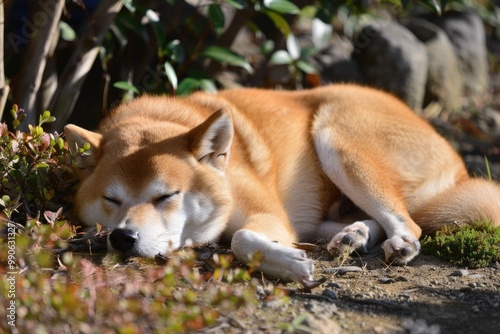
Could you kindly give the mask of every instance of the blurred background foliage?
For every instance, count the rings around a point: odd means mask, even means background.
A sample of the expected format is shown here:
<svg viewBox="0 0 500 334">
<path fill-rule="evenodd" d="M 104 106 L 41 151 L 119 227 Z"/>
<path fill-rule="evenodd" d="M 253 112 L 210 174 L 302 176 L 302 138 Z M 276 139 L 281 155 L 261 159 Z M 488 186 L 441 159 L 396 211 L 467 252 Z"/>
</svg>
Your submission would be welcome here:
<svg viewBox="0 0 500 334">
<path fill-rule="evenodd" d="M 311 58 L 325 47 L 332 34 L 352 35 L 359 21 L 388 12 L 393 16 L 415 15 L 432 12 L 439 16 L 446 9 L 458 7 L 473 7 L 490 27 L 498 32 L 500 13 L 494 2 L 482 0 L 439 1 L 435 0 L 355 0 L 341 1 L 319 0 L 164 0 L 160 1 L 146 0 L 52 0 L 48 1 L 8 0 L 4 3 L 5 26 L 4 37 L 4 77 L 0 77 L 0 92 L 3 96 L 0 112 L 16 103 L 26 114 L 27 120 L 21 129 L 27 130 L 27 124 L 35 124 L 43 111 L 50 110 L 57 120 L 49 124 L 47 129 L 61 131 L 65 123 L 72 122 L 93 129 L 110 107 L 120 101 L 144 93 L 182 95 L 198 90 L 213 91 L 240 85 L 287 89 L 313 87 L 323 83 Z M 271 67 L 288 66 L 293 74 L 286 83 L 276 81 L 269 75 Z M 309 25 L 308 45 L 300 45 L 297 38 L 301 25 Z M 8 121 L 9 113 L 3 113 L 3 119 Z"/>
</svg>

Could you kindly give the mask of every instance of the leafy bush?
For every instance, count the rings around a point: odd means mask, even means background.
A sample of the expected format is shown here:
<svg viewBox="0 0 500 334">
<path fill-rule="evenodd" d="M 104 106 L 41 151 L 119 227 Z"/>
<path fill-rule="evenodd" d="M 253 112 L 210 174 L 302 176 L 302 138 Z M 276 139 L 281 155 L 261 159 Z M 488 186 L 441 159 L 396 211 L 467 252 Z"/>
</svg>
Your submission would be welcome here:
<svg viewBox="0 0 500 334">
<path fill-rule="evenodd" d="M 47 111 L 39 116 L 39 122 L 37 126 L 29 126 L 29 132 L 23 132 L 18 130 L 14 132 L 9 132 L 5 123 L 0 125 L 0 192 L 1 196 L 0 205 L 4 207 L 7 218 L 23 224 L 26 220 L 35 217 L 39 220 L 41 213 L 52 210 L 40 218 L 46 222 L 52 222 L 55 213 L 67 202 L 67 197 L 73 194 L 73 188 L 77 182 L 77 178 L 73 169 L 76 158 L 87 153 L 88 147 L 73 150 L 76 154 L 70 153 L 61 136 L 57 133 L 51 134 L 44 132 L 42 126 L 56 119 Z M 23 110 L 14 105 L 11 111 L 14 130 L 20 125 L 25 115 Z"/>
<path fill-rule="evenodd" d="M 478 9 L 487 22 L 494 26 L 500 25 L 495 14 L 496 7 L 490 2 L 420 0 L 416 1 L 396 0 L 377 2 L 355 1 L 225 0 L 202 1 L 198 2 L 178 0 L 159 1 L 139 0 L 116 0 L 104 1 L 89 0 L 69 2 L 53 10 L 37 2 L 20 2 L 10 1 L 5 3 L 6 32 L 5 51 L 5 80 L 3 80 L 3 65 L 0 61 L 0 118 L 6 103 L 17 103 L 26 110 L 29 123 L 33 124 L 44 110 L 49 108 L 58 120 L 49 126 L 51 130 L 60 130 L 68 120 L 90 127 L 94 127 L 111 105 L 121 98 L 129 99 L 141 93 L 162 93 L 182 95 L 197 90 L 213 91 L 219 88 L 237 85 L 295 88 L 315 86 L 322 82 L 312 57 L 318 55 L 333 31 L 342 32 L 353 31 L 363 15 L 375 15 L 378 11 L 388 9 L 396 15 L 402 12 L 401 7 L 423 7 L 439 14 L 452 5 L 471 5 Z M 304 32 L 303 23 L 311 27 L 310 45 L 299 45 L 297 35 Z M 287 74 L 276 78 L 269 74 L 275 66 L 287 67 Z M 53 45 L 53 54 L 43 45 Z M 85 83 L 86 77 L 91 77 L 92 83 Z M 44 77 L 43 85 L 36 79 Z"/>
<path fill-rule="evenodd" d="M 447 225 L 434 236 L 429 236 L 425 237 L 422 243 L 424 253 L 435 255 L 458 266 L 472 268 L 476 268 L 485 267 L 494 262 L 500 260 L 500 227 L 494 227 L 485 222 L 459 227 L 452 225 Z"/>
</svg>

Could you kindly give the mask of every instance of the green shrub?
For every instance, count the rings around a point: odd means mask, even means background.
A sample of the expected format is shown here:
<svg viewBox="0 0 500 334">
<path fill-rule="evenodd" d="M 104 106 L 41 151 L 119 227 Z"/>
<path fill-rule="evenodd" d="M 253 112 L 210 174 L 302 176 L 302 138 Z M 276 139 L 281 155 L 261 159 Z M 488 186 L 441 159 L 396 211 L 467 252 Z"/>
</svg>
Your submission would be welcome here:
<svg viewBox="0 0 500 334">
<path fill-rule="evenodd" d="M 442 259 L 461 267 L 476 268 L 485 267 L 494 262 L 500 260 L 500 227 L 494 227 L 487 222 L 481 222 L 474 224 L 460 227 L 453 225 L 447 225 L 434 236 L 426 236 L 422 243 L 424 253 L 434 255 Z"/>
<path fill-rule="evenodd" d="M 77 178 L 74 169 L 74 162 L 78 156 L 86 154 L 87 147 L 74 150 L 77 154 L 71 154 L 60 134 L 50 134 L 44 131 L 42 126 L 55 120 L 47 110 L 39 118 L 39 124 L 35 126 L 29 125 L 29 132 L 23 132 L 16 129 L 21 123 L 25 116 L 24 111 L 15 105 L 11 110 L 14 132 L 9 131 L 6 123 L 0 124 L 0 206 L 5 207 L 4 212 L 8 218 L 18 223 L 24 223 L 27 219 L 36 218 L 46 222 L 52 221 L 55 213 L 68 203 L 68 197 L 74 193 L 73 189 L 77 182 Z"/>
</svg>

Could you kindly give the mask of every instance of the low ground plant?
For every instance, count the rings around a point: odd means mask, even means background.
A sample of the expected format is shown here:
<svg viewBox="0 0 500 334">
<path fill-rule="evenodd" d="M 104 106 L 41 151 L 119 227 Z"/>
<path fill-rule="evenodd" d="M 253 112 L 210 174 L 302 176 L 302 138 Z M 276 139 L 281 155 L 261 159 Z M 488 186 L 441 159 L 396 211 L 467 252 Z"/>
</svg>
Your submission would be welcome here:
<svg viewBox="0 0 500 334">
<path fill-rule="evenodd" d="M 500 227 L 494 227 L 488 222 L 479 222 L 474 224 L 462 226 L 448 225 L 438 232 L 433 236 L 424 237 L 423 246 L 424 253 L 434 255 L 442 259 L 460 267 L 477 268 L 485 267 L 497 261 L 500 261 Z"/>
</svg>

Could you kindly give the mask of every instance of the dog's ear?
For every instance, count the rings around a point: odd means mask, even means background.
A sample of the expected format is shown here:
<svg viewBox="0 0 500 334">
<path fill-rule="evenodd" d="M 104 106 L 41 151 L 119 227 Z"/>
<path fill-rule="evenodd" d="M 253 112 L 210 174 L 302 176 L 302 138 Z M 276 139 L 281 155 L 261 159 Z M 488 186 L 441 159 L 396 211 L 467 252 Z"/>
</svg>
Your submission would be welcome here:
<svg viewBox="0 0 500 334">
<path fill-rule="evenodd" d="M 222 171 L 224 171 L 229 161 L 229 156 L 234 133 L 231 114 L 228 108 L 222 108 L 214 113 L 204 122 L 189 132 L 190 144 L 190 150 L 197 160 L 203 163 L 208 164 Z"/>
<path fill-rule="evenodd" d="M 82 156 L 77 160 L 78 172 L 79 177 L 82 179 L 91 174 L 97 163 L 99 152 L 99 148 L 102 137 L 100 134 L 87 130 L 72 124 L 65 125 L 64 131 L 68 144 L 68 149 L 75 154 L 77 149 L 84 148 L 88 142 L 90 149 L 84 152 Z"/>
</svg>

